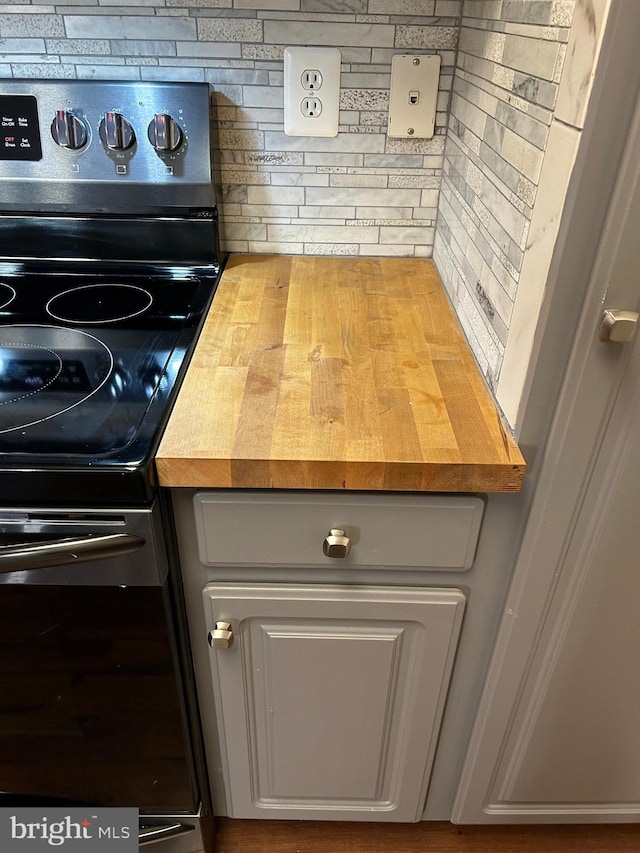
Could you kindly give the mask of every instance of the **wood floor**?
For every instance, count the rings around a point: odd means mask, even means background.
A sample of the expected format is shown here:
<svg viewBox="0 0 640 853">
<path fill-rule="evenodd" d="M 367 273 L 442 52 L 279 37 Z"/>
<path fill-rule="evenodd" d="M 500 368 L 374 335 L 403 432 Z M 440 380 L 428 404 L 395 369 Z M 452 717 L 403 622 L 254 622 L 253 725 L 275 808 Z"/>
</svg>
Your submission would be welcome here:
<svg viewBox="0 0 640 853">
<path fill-rule="evenodd" d="M 216 853 L 596 853 L 640 852 L 640 825 L 574 826 L 456 827 L 448 823 L 431 823 L 384 825 L 378 824 L 287 821 L 260 821 L 221 819 L 216 821 L 217 831 Z"/>
</svg>

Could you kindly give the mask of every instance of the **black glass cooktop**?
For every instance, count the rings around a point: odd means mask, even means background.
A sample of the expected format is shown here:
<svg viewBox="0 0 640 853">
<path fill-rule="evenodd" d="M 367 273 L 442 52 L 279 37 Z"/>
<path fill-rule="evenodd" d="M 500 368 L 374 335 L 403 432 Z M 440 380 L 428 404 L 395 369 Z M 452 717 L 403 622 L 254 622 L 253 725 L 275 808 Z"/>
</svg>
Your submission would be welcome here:
<svg viewBox="0 0 640 853">
<path fill-rule="evenodd" d="M 46 479 L 65 469 L 71 477 L 92 471 L 92 489 L 101 490 L 108 482 L 95 476 L 97 472 L 127 473 L 137 468 L 140 475 L 149 479 L 150 458 L 168 411 L 185 358 L 215 287 L 215 277 L 174 270 L 162 273 L 138 274 L 117 270 L 39 274 L 0 268 L 0 471 L 0 497 L 10 469 L 37 470 Z"/>
</svg>

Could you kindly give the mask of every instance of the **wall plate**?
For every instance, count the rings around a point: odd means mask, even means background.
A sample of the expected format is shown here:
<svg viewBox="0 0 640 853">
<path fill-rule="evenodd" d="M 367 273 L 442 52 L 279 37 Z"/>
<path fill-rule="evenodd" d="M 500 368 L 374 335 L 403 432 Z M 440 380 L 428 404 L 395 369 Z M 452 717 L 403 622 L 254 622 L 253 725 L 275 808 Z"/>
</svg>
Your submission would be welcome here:
<svg viewBox="0 0 640 853">
<path fill-rule="evenodd" d="M 430 138 L 434 136 L 436 110 L 441 59 L 439 55 L 403 55 L 399 54 L 392 57 L 392 63 L 388 131 L 388 136 L 395 138 Z"/>
<path fill-rule="evenodd" d="M 338 135 L 341 54 L 338 48 L 329 48 L 287 47 L 284 52 L 284 133 L 291 136 L 332 137 Z"/>
</svg>

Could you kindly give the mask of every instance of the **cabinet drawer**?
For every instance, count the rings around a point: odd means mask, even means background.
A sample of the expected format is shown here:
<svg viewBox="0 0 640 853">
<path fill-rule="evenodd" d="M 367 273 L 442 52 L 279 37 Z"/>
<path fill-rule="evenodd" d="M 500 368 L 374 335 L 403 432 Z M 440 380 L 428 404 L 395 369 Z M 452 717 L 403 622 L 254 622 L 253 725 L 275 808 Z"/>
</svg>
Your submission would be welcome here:
<svg viewBox="0 0 640 853">
<path fill-rule="evenodd" d="M 485 502 L 479 496 L 402 495 L 379 495 L 279 492 L 222 492 L 208 491 L 195 494 L 194 502 L 200 560 L 203 564 L 215 566 L 244 565 L 330 567 L 394 567 L 410 569 L 430 568 L 448 570 L 468 569 L 473 563 Z M 324 556 L 323 543 L 332 529 L 343 530 L 349 541 L 350 552 L 344 557 Z"/>
</svg>

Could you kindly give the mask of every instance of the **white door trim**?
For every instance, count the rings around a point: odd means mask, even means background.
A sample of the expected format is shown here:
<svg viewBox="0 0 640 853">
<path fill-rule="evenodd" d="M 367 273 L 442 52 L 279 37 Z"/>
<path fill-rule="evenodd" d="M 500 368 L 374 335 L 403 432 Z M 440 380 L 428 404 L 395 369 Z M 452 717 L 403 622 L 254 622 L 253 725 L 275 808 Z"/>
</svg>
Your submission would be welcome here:
<svg viewBox="0 0 640 853">
<path fill-rule="evenodd" d="M 461 777 L 452 817 L 455 823 L 491 823 L 524 822 L 533 818 L 516 809 L 491 809 L 494 781 L 503 757 L 503 751 L 514 720 L 559 577 L 572 569 L 564 564 L 586 492 L 623 378 L 631 349 L 597 344 L 597 324 L 605 296 L 610 307 L 634 308 L 631 304 L 613 306 L 612 299 L 622 298 L 631 275 L 638 276 L 640 266 L 640 111 L 638 106 L 587 293 L 536 486 L 529 517 Z M 571 814 L 556 819 L 576 820 Z M 548 814 L 537 819 L 551 820 Z"/>
</svg>

